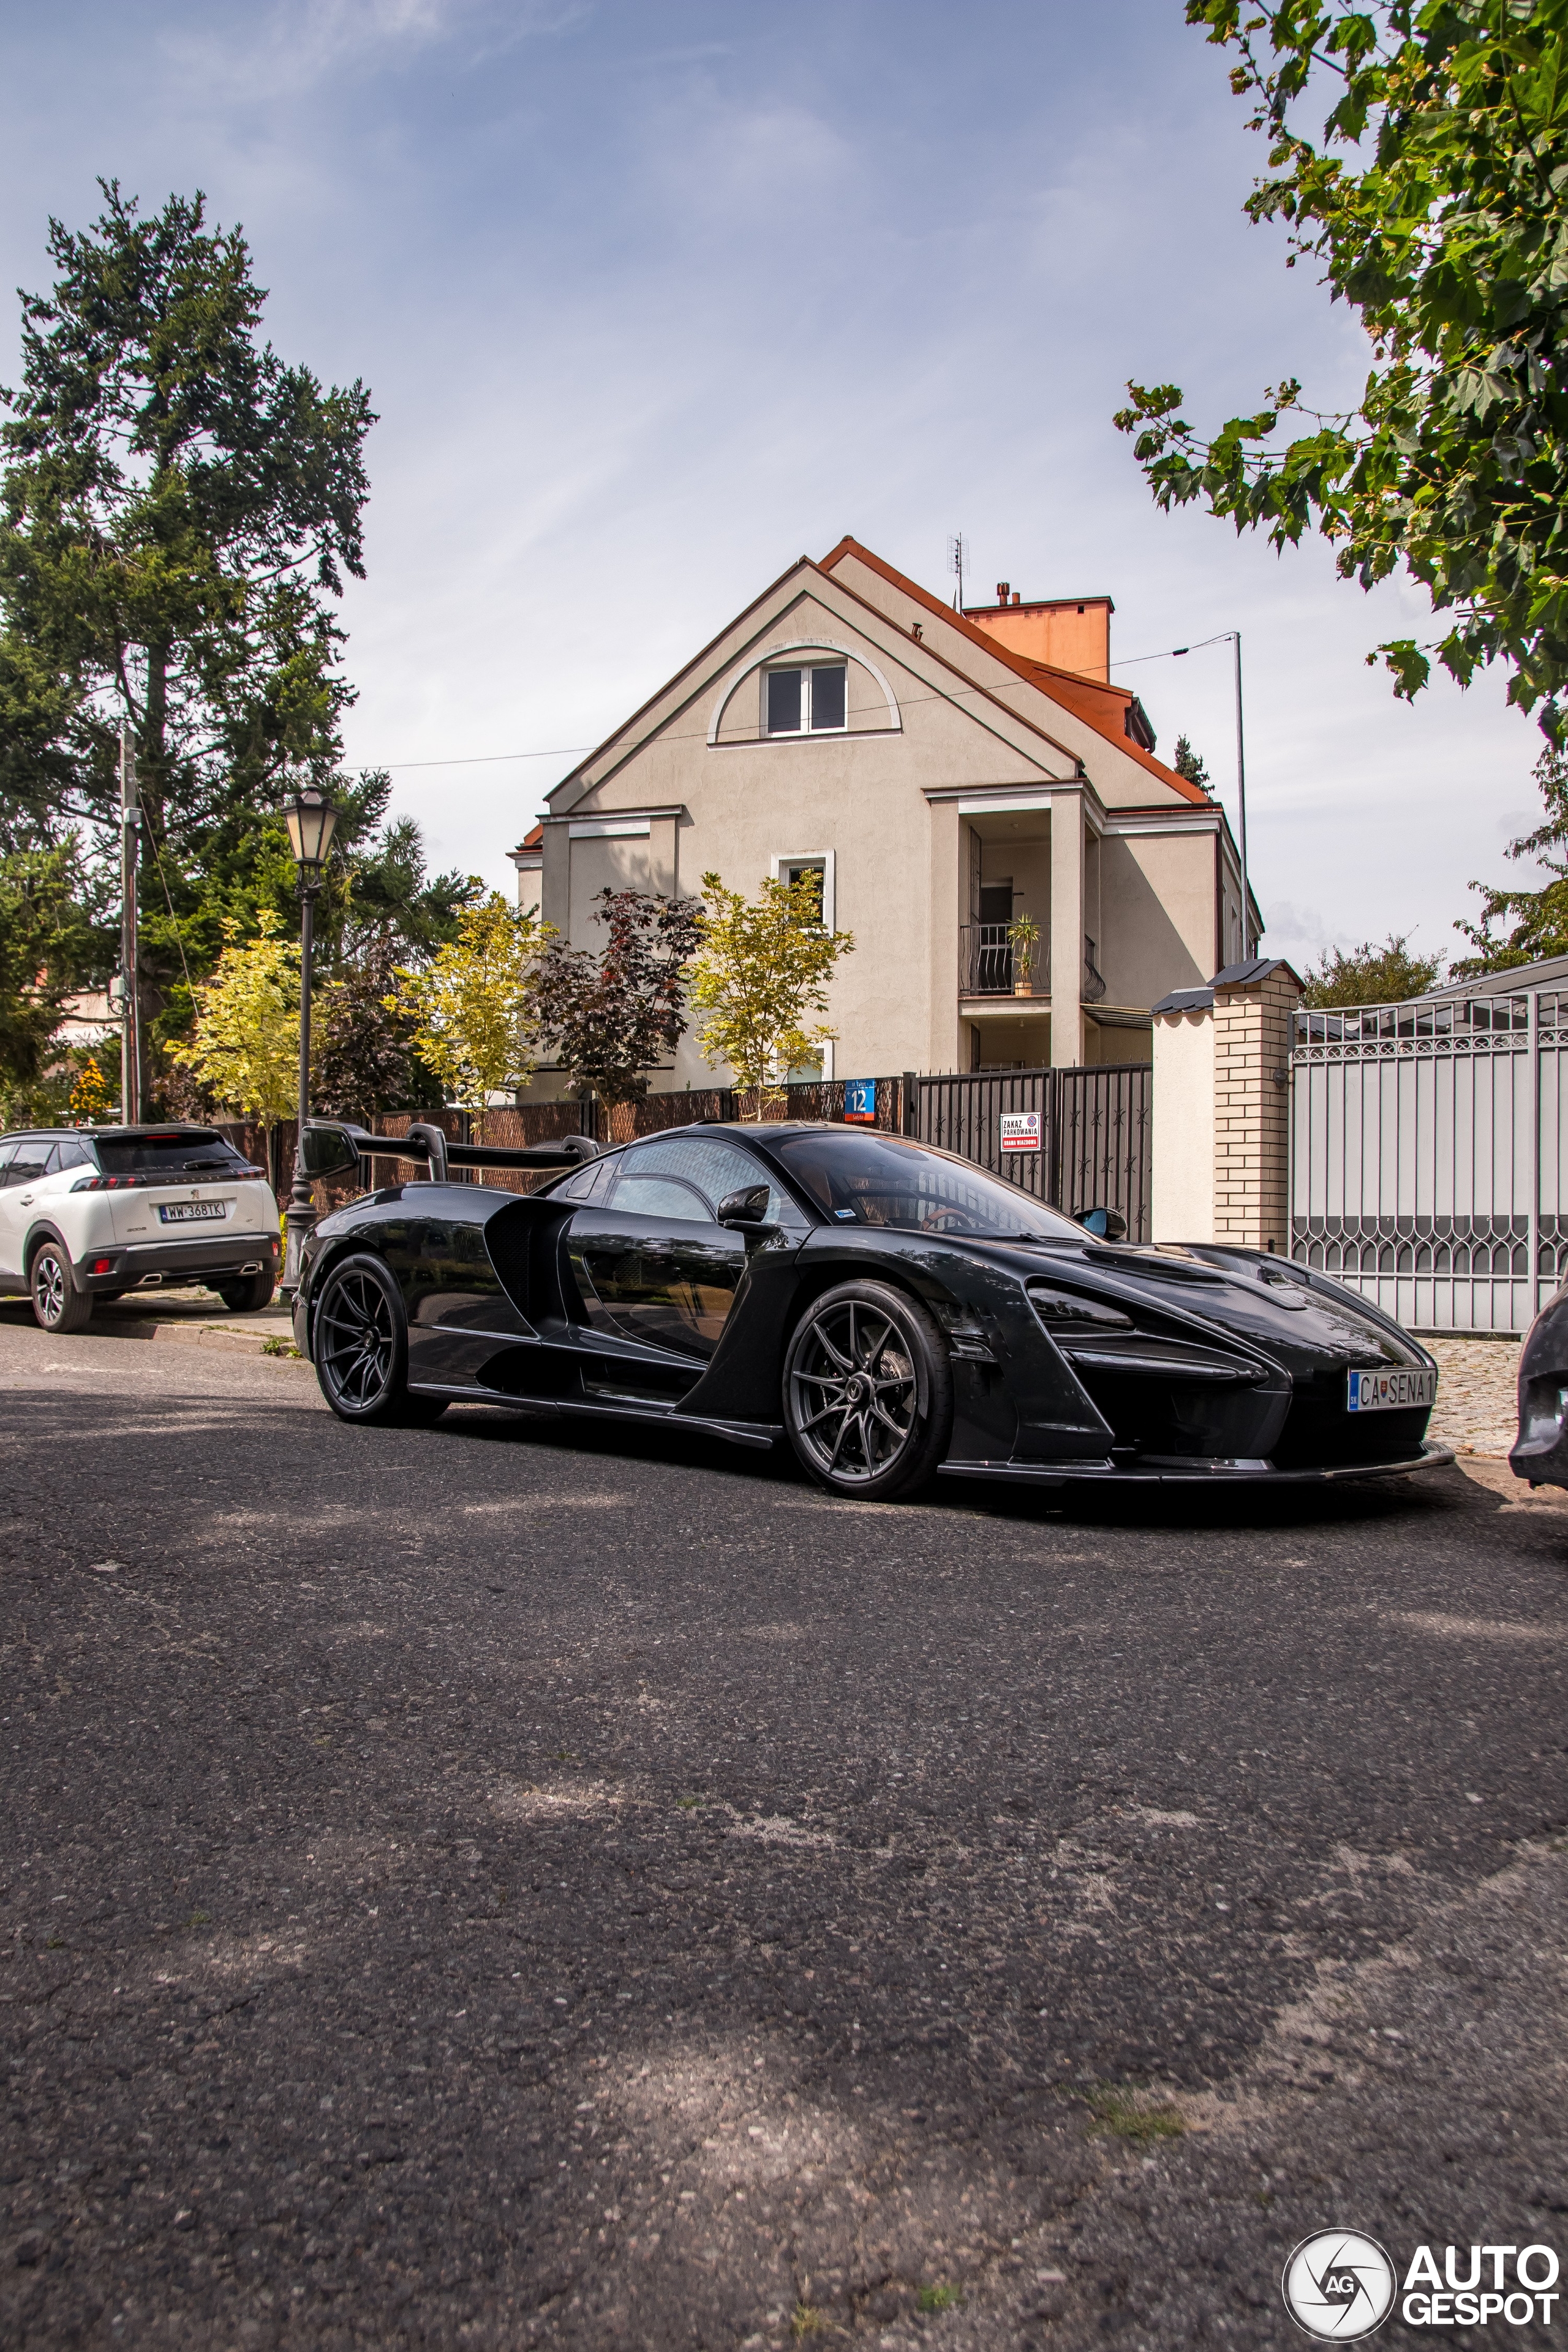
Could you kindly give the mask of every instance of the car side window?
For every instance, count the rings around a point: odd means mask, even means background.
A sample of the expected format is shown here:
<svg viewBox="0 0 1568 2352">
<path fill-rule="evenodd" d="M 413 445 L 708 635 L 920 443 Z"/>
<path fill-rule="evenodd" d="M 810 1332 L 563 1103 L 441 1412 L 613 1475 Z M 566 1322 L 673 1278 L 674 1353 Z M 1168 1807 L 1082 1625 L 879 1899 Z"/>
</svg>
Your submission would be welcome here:
<svg viewBox="0 0 1568 2352">
<path fill-rule="evenodd" d="M 693 1222 L 713 1223 L 713 1210 L 696 1186 L 674 1176 L 653 1172 L 642 1173 L 630 1162 L 616 1185 L 610 1205 L 622 1213 Z"/>
<path fill-rule="evenodd" d="M 770 1183 L 767 1221 L 798 1227 L 805 1222 L 776 1184 L 772 1183 L 768 1167 L 742 1147 L 708 1136 L 654 1139 L 637 1147 L 627 1157 L 626 1175 L 658 1172 L 694 1185 L 701 1193 L 711 1213 L 728 1194 L 763 1183 Z M 628 1205 L 617 1191 L 616 1206 Z"/>
<path fill-rule="evenodd" d="M 66 1139 L 57 1145 L 50 1164 L 50 1172 L 91 1164 L 91 1156 L 86 1146 L 73 1139 Z"/>
<path fill-rule="evenodd" d="M 592 1200 L 605 1172 L 606 1160 L 596 1159 L 586 1163 L 579 1170 L 553 1186 L 551 1192 L 551 1198 L 569 1200 L 580 1203 Z"/>
<path fill-rule="evenodd" d="M 4 1172 L 3 1181 L 7 1187 L 24 1184 L 43 1176 L 49 1159 L 50 1148 L 48 1139 L 25 1137 L 18 1139 L 12 1160 Z"/>
<path fill-rule="evenodd" d="M 4 1189 L 10 1181 L 9 1170 L 17 1148 L 16 1139 L 11 1139 L 0 1143 L 0 1189 Z"/>
</svg>

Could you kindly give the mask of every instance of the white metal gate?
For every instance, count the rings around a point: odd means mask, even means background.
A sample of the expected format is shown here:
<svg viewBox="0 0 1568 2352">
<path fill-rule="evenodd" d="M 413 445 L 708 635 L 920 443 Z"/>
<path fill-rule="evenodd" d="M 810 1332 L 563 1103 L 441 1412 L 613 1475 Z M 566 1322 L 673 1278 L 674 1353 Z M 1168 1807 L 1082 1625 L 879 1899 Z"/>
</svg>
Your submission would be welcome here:
<svg viewBox="0 0 1568 2352">
<path fill-rule="evenodd" d="M 1529 992 L 1426 1000 L 1388 1006 L 1297 1013 L 1291 1062 L 1291 1255 L 1364 1292 L 1409 1328 L 1438 1331 L 1521 1332 L 1568 1271 L 1564 1191 L 1568 994 Z"/>
</svg>

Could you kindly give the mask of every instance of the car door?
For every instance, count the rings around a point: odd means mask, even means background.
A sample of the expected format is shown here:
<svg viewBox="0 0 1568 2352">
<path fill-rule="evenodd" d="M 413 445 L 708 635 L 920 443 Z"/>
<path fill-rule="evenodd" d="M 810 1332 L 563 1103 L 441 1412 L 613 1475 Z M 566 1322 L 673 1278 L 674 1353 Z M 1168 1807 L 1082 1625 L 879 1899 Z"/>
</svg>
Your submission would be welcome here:
<svg viewBox="0 0 1568 2352">
<path fill-rule="evenodd" d="M 6 1200 L 5 1194 L 10 1183 L 10 1172 L 18 1147 L 18 1139 L 11 1138 L 0 1142 L 0 1279 L 9 1278 L 20 1280 L 20 1270 L 16 1261 L 19 1255 L 19 1236 L 16 1231 L 15 1214 L 17 1205 L 16 1202 Z"/>
<path fill-rule="evenodd" d="M 607 1194 L 576 1212 L 566 1241 L 572 1273 L 588 1320 L 593 1327 L 691 1359 L 707 1360 L 716 1349 L 746 1264 L 746 1237 L 717 1223 L 717 1202 L 741 1187 L 769 1180 L 767 1169 L 742 1149 L 712 1138 L 653 1139 L 625 1152 Z"/>
<path fill-rule="evenodd" d="M 22 1136 L 2 1149 L 7 1156 L 0 1169 L 0 1271 L 10 1282 L 20 1282 L 23 1276 L 22 1255 L 26 1233 L 32 1222 L 37 1189 L 52 1158 L 53 1138 Z"/>
</svg>

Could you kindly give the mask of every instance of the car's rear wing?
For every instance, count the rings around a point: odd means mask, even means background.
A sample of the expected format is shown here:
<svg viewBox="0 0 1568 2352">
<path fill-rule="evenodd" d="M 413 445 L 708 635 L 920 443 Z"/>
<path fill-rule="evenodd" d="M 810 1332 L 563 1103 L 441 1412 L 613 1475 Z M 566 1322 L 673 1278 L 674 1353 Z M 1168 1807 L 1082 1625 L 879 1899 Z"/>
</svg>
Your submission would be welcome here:
<svg viewBox="0 0 1568 2352">
<path fill-rule="evenodd" d="M 458 1143 L 447 1138 L 442 1129 L 431 1122 L 414 1122 L 405 1137 L 377 1136 L 351 1121 L 311 1118 L 306 1121 L 302 1150 L 304 1173 L 313 1180 L 349 1174 L 367 1159 L 409 1160 L 427 1166 L 429 1181 L 445 1182 L 451 1168 L 505 1168 L 537 1171 L 570 1168 L 597 1155 L 598 1146 L 586 1136 L 568 1135 L 532 1146 L 509 1147 Z"/>
</svg>

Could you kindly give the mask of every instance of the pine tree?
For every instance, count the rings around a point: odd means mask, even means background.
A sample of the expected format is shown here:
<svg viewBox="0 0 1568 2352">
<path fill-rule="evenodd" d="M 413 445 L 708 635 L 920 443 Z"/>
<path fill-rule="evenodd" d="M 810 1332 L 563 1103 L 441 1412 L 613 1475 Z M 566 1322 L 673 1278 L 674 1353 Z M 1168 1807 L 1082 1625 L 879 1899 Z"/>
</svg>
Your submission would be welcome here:
<svg viewBox="0 0 1568 2352">
<path fill-rule="evenodd" d="M 1173 764 L 1176 773 L 1184 779 L 1206 790 L 1210 782 L 1208 772 L 1201 755 L 1194 751 L 1186 737 L 1183 735 L 1177 739 L 1173 757 Z"/>
</svg>

